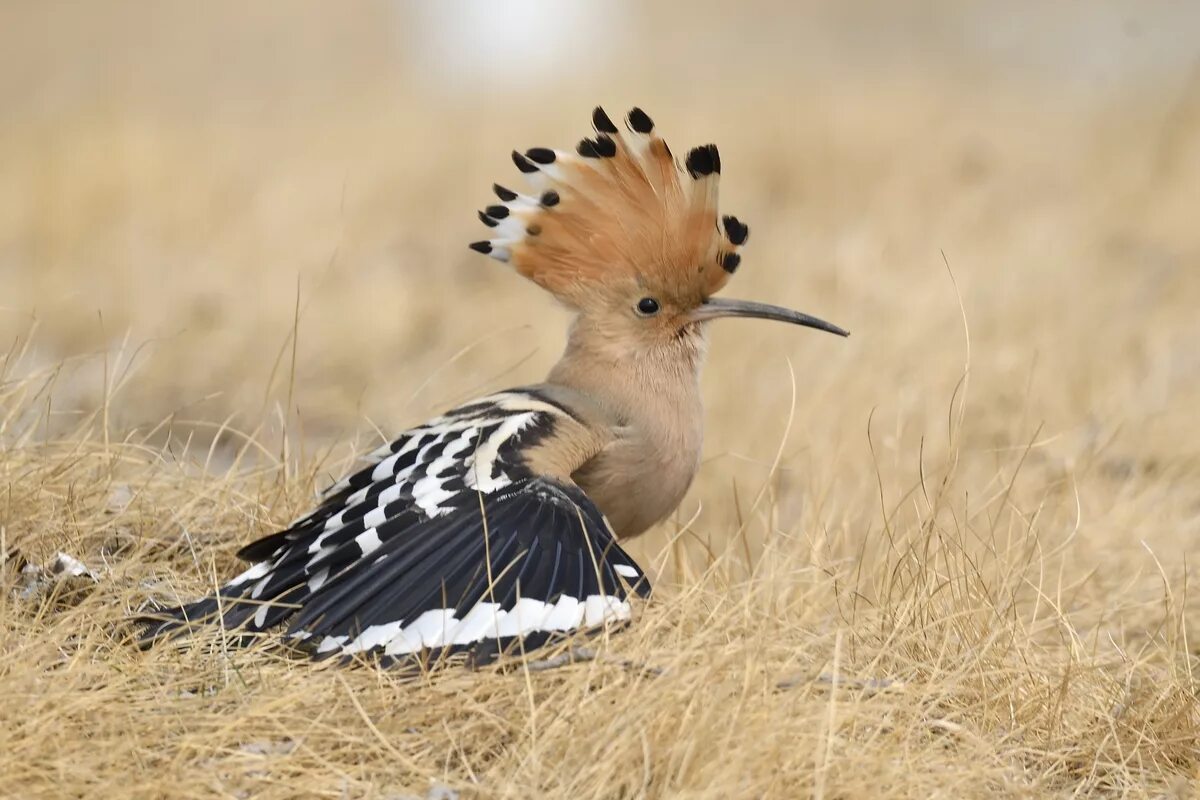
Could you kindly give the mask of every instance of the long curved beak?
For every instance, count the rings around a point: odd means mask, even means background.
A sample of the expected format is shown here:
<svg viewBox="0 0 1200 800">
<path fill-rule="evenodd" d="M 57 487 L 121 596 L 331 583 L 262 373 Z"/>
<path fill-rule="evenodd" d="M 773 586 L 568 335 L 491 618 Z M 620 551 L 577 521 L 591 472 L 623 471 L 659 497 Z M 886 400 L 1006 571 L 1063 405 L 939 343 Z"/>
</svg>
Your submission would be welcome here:
<svg viewBox="0 0 1200 800">
<path fill-rule="evenodd" d="M 817 329 L 845 337 L 849 336 L 849 332 L 824 320 L 793 310 L 773 305 L 749 301 L 720 298 L 710 298 L 692 311 L 690 316 L 693 321 L 705 321 L 725 317 L 739 317 L 775 320 Z"/>
</svg>

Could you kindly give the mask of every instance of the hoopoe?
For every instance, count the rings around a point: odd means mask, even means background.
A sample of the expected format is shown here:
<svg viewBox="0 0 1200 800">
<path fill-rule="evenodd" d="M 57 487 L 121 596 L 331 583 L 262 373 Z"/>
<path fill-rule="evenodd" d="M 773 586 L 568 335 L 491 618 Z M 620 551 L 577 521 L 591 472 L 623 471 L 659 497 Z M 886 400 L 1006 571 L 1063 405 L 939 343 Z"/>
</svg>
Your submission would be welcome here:
<svg viewBox="0 0 1200 800">
<path fill-rule="evenodd" d="M 494 237 L 469 246 L 513 267 L 574 312 L 564 353 L 544 383 L 504 391 L 467 403 L 408 431 L 369 455 L 367 466 L 329 488 L 315 511 L 238 552 L 251 565 L 213 596 L 166 612 L 144 630 L 145 643 L 201 620 L 220 619 L 226 627 L 252 633 L 285 627 L 284 637 L 317 657 L 374 655 L 388 662 L 466 653 L 476 661 L 630 618 L 630 596 L 649 594 L 648 578 L 616 541 L 637 536 L 673 512 L 699 469 L 702 438 L 701 370 L 709 321 L 728 316 L 779 320 L 847 336 L 846 331 L 820 319 L 777 306 L 714 297 L 736 271 L 750 230 L 738 217 L 717 215 L 720 155 L 712 143 L 689 151 L 681 169 L 647 113 L 632 108 L 623 133 L 598 106 L 591 116 L 596 135 L 580 141 L 574 153 L 537 147 L 511 157 L 534 191 L 527 195 L 494 185 L 499 202 L 478 213 Z"/>
</svg>

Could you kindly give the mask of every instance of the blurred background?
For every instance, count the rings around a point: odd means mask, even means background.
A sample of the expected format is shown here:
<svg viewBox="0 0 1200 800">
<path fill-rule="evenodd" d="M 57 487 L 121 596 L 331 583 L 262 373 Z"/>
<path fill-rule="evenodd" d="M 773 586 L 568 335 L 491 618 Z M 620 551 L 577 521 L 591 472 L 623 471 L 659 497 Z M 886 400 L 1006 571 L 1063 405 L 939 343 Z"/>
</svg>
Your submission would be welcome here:
<svg viewBox="0 0 1200 800">
<path fill-rule="evenodd" d="M 7 378 L 49 370 L 54 376 L 53 418 L 65 425 L 106 400 L 113 429 L 152 431 L 155 444 L 205 443 L 221 420 L 265 436 L 282 424 L 315 446 L 395 431 L 472 394 L 540 380 L 559 354 L 566 316 L 535 288 L 468 250 L 493 182 L 520 184 L 508 154 L 513 148 L 571 145 L 588 132 L 591 107 L 645 107 L 676 151 L 714 140 L 723 154 L 722 208 L 750 222 L 754 234 L 729 295 L 789 304 L 852 329 L 850 341 L 763 323 L 731 322 L 715 327 L 705 383 L 709 431 L 704 472 L 679 515 L 711 538 L 765 486 L 773 529 L 801 530 L 817 552 L 821 530 L 878 528 L 880 486 L 891 504 L 913 489 L 922 469 L 959 451 L 974 490 L 988 499 L 1012 477 L 1016 458 L 1039 477 L 1023 502 L 1061 494 L 1061 535 L 1084 520 L 1096 546 L 1135 547 L 1141 537 L 1175 549 L 1200 532 L 1200 425 L 1200 4 L 1183 0 L 1124 2 L 809 2 L 693 3 L 585 2 L 175 2 L 87 4 L 37 1 L 0 5 L 0 336 L 25 357 L 7 362 Z"/>
</svg>

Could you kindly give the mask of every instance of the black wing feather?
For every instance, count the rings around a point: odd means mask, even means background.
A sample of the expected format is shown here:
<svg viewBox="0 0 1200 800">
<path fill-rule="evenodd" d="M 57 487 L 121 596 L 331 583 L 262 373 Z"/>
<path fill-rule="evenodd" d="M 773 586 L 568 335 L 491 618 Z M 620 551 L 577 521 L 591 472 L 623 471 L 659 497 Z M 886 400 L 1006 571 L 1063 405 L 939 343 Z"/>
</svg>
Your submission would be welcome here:
<svg viewBox="0 0 1200 800">
<path fill-rule="evenodd" d="M 325 492 L 318 508 L 286 529 L 245 546 L 238 554 L 256 563 L 213 595 L 144 620 L 143 644 L 219 617 L 224 626 L 252 633 L 279 626 L 320 653 L 386 652 L 391 640 L 403 658 L 416 641 L 428 652 L 493 652 L 520 640 L 524 647 L 564 632 L 605 622 L 611 609 L 627 616 L 629 589 L 644 595 L 650 589 L 643 574 L 615 542 L 604 516 L 577 487 L 531 474 L 524 465 L 523 450 L 549 436 L 571 413 L 534 390 L 514 390 L 462 407 L 411 430 L 368 456 L 366 465 Z"/>
<path fill-rule="evenodd" d="M 389 662 L 425 655 L 467 651 L 479 659 L 516 647 L 528 650 L 572 630 L 593 628 L 608 621 L 614 614 L 595 615 L 593 607 L 603 603 L 621 619 L 627 614 L 630 595 L 649 595 L 649 583 L 615 541 L 601 514 L 580 490 L 545 478 L 525 479 L 453 513 L 416 522 L 399 519 L 379 526 L 380 546 L 330 577 L 315 591 L 309 592 L 301 560 L 292 558 L 289 571 L 269 575 L 271 591 L 249 597 L 260 578 L 222 589 L 221 603 L 226 627 L 235 628 L 252 619 L 263 602 L 275 602 L 255 630 L 287 624 L 289 636 L 319 656 L 367 653 L 383 656 Z M 217 612 L 217 598 L 208 598 L 181 608 L 146 632 L 151 639 Z M 390 638 L 363 648 L 369 640 L 354 641 L 370 629 L 395 632 Z M 411 628 L 424 615 L 445 620 L 441 630 Z M 332 566 L 340 562 L 335 553 L 352 545 L 347 542 L 321 560 Z"/>
</svg>

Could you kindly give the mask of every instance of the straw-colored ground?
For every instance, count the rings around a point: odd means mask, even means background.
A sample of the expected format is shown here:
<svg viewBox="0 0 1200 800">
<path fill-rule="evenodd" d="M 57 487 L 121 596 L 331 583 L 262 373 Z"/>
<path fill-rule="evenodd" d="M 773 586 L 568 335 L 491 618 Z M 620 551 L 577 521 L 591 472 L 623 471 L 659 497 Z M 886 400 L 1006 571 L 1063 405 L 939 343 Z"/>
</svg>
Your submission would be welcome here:
<svg viewBox="0 0 1200 800">
<path fill-rule="evenodd" d="M 778 75 L 754 86 L 715 85 L 719 101 L 626 75 L 608 89 L 460 102 L 362 87 L 312 109 L 296 101 L 277 114 L 192 115 L 84 102 L 72 113 L 10 113 L 0 133 L 0 331 L 12 348 L 0 363 L 0 534 L 7 557 L 0 582 L 0 794 L 15 797 L 423 797 L 434 783 L 471 797 L 1190 797 L 1200 790 L 1200 596 L 1195 589 L 1200 537 L 1200 89 L 1068 101 L 1045 87 L 919 73 L 831 84 Z M 574 141 L 594 102 L 644 104 L 676 147 L 718 141 L 725 165 L 722 202 L 755 230 L 730 295 L 784 302 L 852 329 L 851 340 L 749 321 L 718 324 L 704 381 L 709 435 L 702 475 L 676 516 L 631 547 L 656 578 L 656 594 L 630 630 L 601 643 L 599 659 L 545 671 L 451 671 L 407 684 L 373 668 L 314 668 L 268 650 L 226 651 L 217 638 L 139 652 L 121 622 L 150 601 L 195 597 L 234 572 L 237 547 L 287 521 L 377 437 L 478 392 L 539 379 L 557 355 L 565 316 L 533 288 L 466 249 L 492 180 L 516 181 L 509 148 Z M 38 574 L 59 550 L 81 559 L 95 578 Z"/>
</svg>

